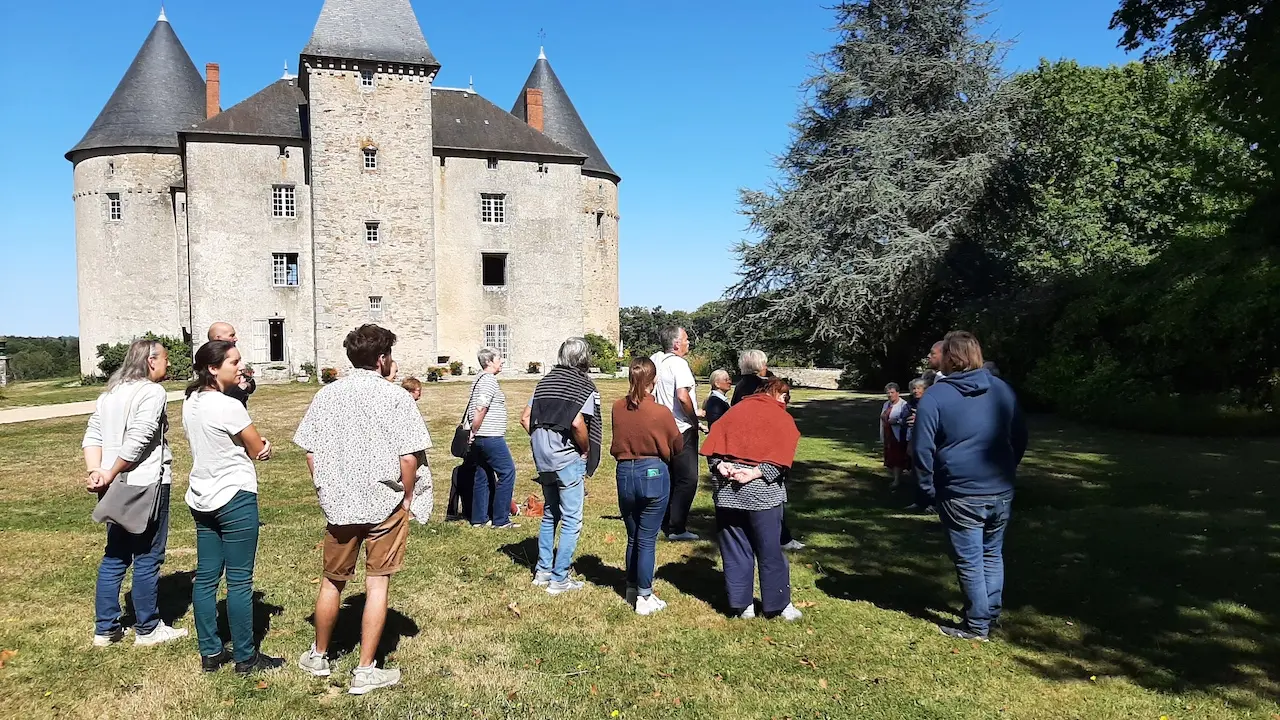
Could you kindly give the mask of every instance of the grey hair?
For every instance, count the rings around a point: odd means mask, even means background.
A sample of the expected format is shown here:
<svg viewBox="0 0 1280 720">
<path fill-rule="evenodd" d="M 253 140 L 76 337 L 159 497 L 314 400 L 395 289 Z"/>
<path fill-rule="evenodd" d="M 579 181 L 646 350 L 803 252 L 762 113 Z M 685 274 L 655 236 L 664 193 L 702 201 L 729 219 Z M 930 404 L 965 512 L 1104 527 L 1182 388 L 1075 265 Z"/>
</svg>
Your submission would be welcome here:
<svg viewBox="0 0 1280 720">
<path fill-rule="evenodd" d="M 485 368 L 502 354 L 496 349 L 489 346 L 485 346 L 480 349 L 477 354 L 477 360 L 481 369 Z"/>
<path fill-rule="evenodd" d="M 894 382 L 889 382 L 885 387 L 885 392 L 896 391 L 900 391 L 899 385 Z"/>
<path fill-rule="evenodd" d="M 909 384 L 910 388 L 914 390 L 917 387 L 928 389 L 929 383 L 923 378 L 917 378 L 912 380 L 911 380 Z"/>
<path fill-rule="evenodd" d="M 767 355 L 762 351 L 758 349 L 748 349 L 739 354 L 739 370 L 744 375 L 758 375 L 760 371 L 767 366 Z"/>
<path fill-rule="evenodd" d="M 558 353 L 558 364 L 564 366 L 585 370 L 589 367 L 590 355 L 590 347 L 583 337 L 570 337 L 561 344 Z"/>
<path fill-rule="evenodd" d="M 721 368 L 722 369 L 717 369 L 711 373 L 709 380 L 713 385 L 721 379 L 730 380 L 730 375 L 725 369 Z"/>
<path fill-rule="evenodd" d="M 662 352 L 668 352 L 673 350 L 682 328 L 679 326 L 669 326 L 660 330 L 658 336 Z"/>
<path fill-rule="evenodd" d="M 159 341 L 142 339 L 133 341 L 126 352 L 124 359 L 120 367 L 110 376 L 106 388 L 108 393 L 120 385 L 141 380 L 149 380 L 150 368 L 148 360 L 157 356 L 166 349 Z"/>
</svg>

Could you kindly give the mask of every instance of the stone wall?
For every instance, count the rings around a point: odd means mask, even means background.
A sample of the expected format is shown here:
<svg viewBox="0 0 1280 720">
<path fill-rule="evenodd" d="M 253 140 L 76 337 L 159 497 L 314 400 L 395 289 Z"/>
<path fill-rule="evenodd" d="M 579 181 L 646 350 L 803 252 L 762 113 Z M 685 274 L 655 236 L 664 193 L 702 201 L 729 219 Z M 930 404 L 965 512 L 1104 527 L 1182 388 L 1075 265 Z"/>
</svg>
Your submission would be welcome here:
<svg viewBox="0 0 1280 720">
<path fill-rule="evenodd" d="M 437 190 L 436 266 L 439 270 L 439 354 L 475 367 L 475 353 L 484 343 L 485 324 L 505 324 L 508 329 L 508 369 L 522 373 L 532 360 L 550 369 L 563 339 L 583 333 L 581 172 L 579 165 L 547 162 L 539 173 L 537 162 L 501 158 L 495 169 L 489 169 L 486 157 L 438 157 L 435 185 Z M 506 254 L 506 286 L 486 288 L 482 283 L 482 254 Z M 481 193 L 504 194 L 505 223 L 481 222 Z"/>
<path fill-rule="evenodd" d="M 436 361 L 436 301 L 433 203 L 435 171 L 433 165 L 430 93 L 432 79 L 422 68 L 333 60 L 306 59 L 302 72 L 303 90 L 308 94 L 316 313 L 317 367 L 349 368 L 342 346 L 346 333 L 362 323 L 375 322 L 394 331 L 400 337 L 394 352 L 403 374 L 421 374 Z M 363 148 L 377 147 L 378 169 L 363 169 Z M 379 242 L 373 246 L 365 240 L 365 221 L 379 222 Z M 374 69 L 374 88 L 361 87 L 360 69 Z M 382 297 L 382 311 L 370 310 L 370 296 Z"/>
<path fill-rule="evenodd" d="M 176 231 L 172 187 L 182 185 L 182 161 L 177 154 L 133 153 L 85 158 L 74 164 L 74 186 L 81 373 L 97 373 L 96 345 L 103 343 L 129 342 L 147 331 L 181 337 L 180 285 L 187 280 L 178 268 Z M 122 207 L 121 220 L 110 220 L 108 193 L 119 193 Z"/>
<path fill-rule="evenodd" d="M 817 368 L 769 367 L 776 376 L 789 379 L 795 387 L 823 389 L 838 389 L 838 380 L 842 373 L 842 369 Z"/>
<path fill-rule="evenodd" d="M 207 327 L 217 321 L 229 322 L 237 328 L 240 349 L 246 360 L 259 367 L 282 365 L 294 372 L 305 362 L 315 362 L 313 265 L 312 260 L 310 190 L 305 181 L 304 152 L 300 146 L 286 147 L 282 156 L 278 144 L 252 144 L 191 139 L 186 145 L 188 230 L 190 241 L 192 327 L 195 348 L 205 340 Z M 261 330 L 270 318 L 284 320 L 284 361 L 269 363 L 268 347 L 256 342 L 255 324 Z M 298 286 L 275 287 L 273 283 L 273 253 L 297 254 L 299 263 Z M 294 187 L 296 217 L 273 217 L 273 192 L 275 184 Z"/>
<path fill-rule="evenodd" d="M 618 259 L 619 243 L 618 185 L 610 179 L 596 176 L 582 175 L 583 203 L 581 209 L 583 216 L 583 254 L 584 324 L 585 332 L 599 334 L 611 340 L 616 346 L 620 340 Z"/>
</svg>

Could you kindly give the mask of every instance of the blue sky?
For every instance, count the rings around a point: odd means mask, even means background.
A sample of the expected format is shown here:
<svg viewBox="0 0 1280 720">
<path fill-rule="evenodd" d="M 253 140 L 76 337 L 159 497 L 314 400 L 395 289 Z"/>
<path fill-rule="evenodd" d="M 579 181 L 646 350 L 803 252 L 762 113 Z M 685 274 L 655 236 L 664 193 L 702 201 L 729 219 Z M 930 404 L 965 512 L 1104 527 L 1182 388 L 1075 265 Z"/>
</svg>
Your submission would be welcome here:
<svg viewBox="0 0 1280 720">
<path fill-rule="evenodd" d="M 702 2 L 541 2 L 495 0 L 485 3 L 413 2 L 421 25 L 442 69 L 437 84 L 464 87 L 472 77 L 478 92 L 508 108 L 534 63 L 544 31 L 547 55 L 610 164 L 621 174 L 621 298 L 623 305 L 661 305 L 669 309 L 690 309 L 715 298 L 735 279 L 731 247 L 746 235 L 744 219 L 738 212 L 737 189 L 765 187 L 773 176 L 773 157 L 784 150 L 813 54 L 829 49 L 833 16 L 821 0 L 721 0 Z M 10 139 L 10 155 L 0 166 L 0 335 L 77 334 L 77 312 L 71 165 L 62 156 L 88 130 L 159 15 L 158 2 L 64 0 L 54 3 L 0 2 L 0 136 Z M 275 2 L 170 0 L 166 14 L 197 66 L 220 62 L 223 107 L 229 107 L 281 76 L 286 60 L 293 73 L 323 0 L 279 0 Z M 1089 65 L 1124 61 L 1107 24 L 1118 0 L 1004 0 L 993 5 L 990 29 L 1017 42 L 1006 60 L 1010 70 L 1034 67 L 1039 58 L 1074 58 Z"/>
</svg>

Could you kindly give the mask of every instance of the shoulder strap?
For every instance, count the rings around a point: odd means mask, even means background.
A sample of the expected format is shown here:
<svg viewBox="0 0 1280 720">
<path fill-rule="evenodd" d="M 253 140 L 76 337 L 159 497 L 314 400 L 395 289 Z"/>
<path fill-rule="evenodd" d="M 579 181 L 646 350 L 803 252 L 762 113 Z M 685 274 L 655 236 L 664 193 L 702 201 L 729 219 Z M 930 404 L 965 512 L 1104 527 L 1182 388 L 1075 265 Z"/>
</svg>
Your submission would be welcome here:
<svg viewBox="0 0 1280 720">
<path fill-rule="evenodd" d="M 459 423 L 460 426 L 466 424 L 470 421 L 472 403 L 474 399 L 479 382 L 482 380 L 484 375 L 487 374 L 482 372 L 473 384 L 467 403 L 464 409 L 462 417 Z"/>
</svg>

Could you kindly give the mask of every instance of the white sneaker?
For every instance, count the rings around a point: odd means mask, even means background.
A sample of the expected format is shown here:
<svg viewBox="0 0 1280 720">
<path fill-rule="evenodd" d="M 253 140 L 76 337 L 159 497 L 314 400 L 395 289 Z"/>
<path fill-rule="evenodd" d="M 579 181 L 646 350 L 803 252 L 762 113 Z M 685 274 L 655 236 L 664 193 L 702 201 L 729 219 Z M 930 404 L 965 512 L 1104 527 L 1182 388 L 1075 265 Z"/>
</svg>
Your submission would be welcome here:
<svg viewBox="0 0 1280 720">
<path fill-rule="evenodd" d="M 655 595 L 638 596 L 635 606 L 635 612 L 639 615 L 646 616 L 658 612 L 666 607 L 666 603 L 662 601 Z"/>
<path fill-rule="evenodd" d="M 551 581 L 546 588 L 546 592 L 551 595 L 558 595 L 567 592 L 580 590 L 584 587 L 584 583 L 580 581 L 576 581 L 571 579 L 567 579 L 563 581 Z"/>
<path fill-rule="evenodd" d="M 153 646 L 181 639 L 187 637 L 189 633 L 187 629 L 180 629 L 171 627 L 160 621 L 150 634 L 136 634 L 135 639 L 135 646 Z"/>
<path fill-rule="evenodd" d="M 95 634 L 92 643 L 94 647 L 107 647 L 111 645 L 123 641 L 127 631 L 123 628 L 117 628 L 110 633 L 105 635 Z"/>
<path fill-rule="evenodd" d="M 687 532 L 676 534 L 667 534 L 667 541 L 696 541 L 700 539 L 700 536 L 694 533 L 686 531 Z"/>
<path fill-rule="evenodd" d="M 299 657 L 298 662 L 299 666 L 312 675 L 318 677 L 327 677 L 331 675 L 331 669 L 327 656 L 316 651 L 314 644 L 310 648 Z"/>
<path fill-rule="evenodd" d="M 546 587 L 552 582 L 552 573 L 549 571 L 536 571 L 532 583 L 533 586 L 542 587 Z"/>
<path fill-rule="evenodd" d="M 797 551 L 806 547 L 806 544 L 794 539 L 793 540 L 781 546 L 783 550 L 792 551 Z"/>
<path fill-rule="evenodd" d="M 801 619 L 803 616 L 802 612 L 791 604 L 789 604 L 784 609 L 779 616 L 786 621 L 795 621 Z"/>
<path fill-rule="evenodd" d="M 380 669 L 375 666 L 365 667 L 358 666 L 353 670 L 351 683 L 348 693 L 354 695 L 362 695 L 376 689 L 393 686 L 399 683 L 401 675 L 400 669 Z"/>
<path fill-rule="evenodd" d="M 630 606 L 635 607 L 637 603 L 638 595 L 638 588 L 629 586 L 626 589 L 625 597 L 626 601 Z"/>
<path fill-rule="evenodd" d="M 754 619 L 756 616 L 754 603 L 746 608 L 739 614 L 735 616 L 738 619 Z"/>
</svg>

